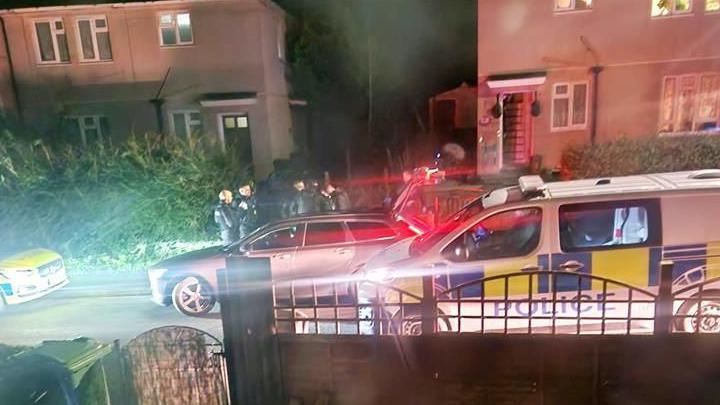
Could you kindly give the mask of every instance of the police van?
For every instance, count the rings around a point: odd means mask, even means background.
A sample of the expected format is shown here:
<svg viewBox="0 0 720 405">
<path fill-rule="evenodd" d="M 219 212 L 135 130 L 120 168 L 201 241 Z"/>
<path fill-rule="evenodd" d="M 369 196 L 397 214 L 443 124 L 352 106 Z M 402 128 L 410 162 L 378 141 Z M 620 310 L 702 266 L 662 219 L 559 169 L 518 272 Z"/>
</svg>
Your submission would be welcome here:
<svg viewBox="0 0 720 405">
<path fill-rule="evenodd" d="M 627 333 L 641 331 L 652 332 L 654 312 L 653 296 L 658 290 L 660 261 L 673 260 L 674 290 L 720 276 L 720 170 L 705 170 L 544 183 L 539 176 L 522 176 L 517 186 L 493 190 L 467 205 L 434 231 L 390 246 L 368 262 L 364 269 L 365 277 L 416 297 L 423 296 L 422 276 L 432 275 L 436 292 L 446 291 L 445 298 L 438 301 L 437 307 L 442 319 L 438 328 L 460 332 L 528 330 L 528 318 L 532 318 L 531 329 L 543 330 L 552 324 L 553 332 L 563 333 L 563 326 L 574 333 L 598 333 L 600 322 L 604 333 Z M 720 305 L 720 300 L 675 302 L 674 312 L 685 316 L 676 324 L 676 329 L 689 331 L 720 332 Z M 418 316 L 419 306 L 402 308 L 402 319 L 408 319 L 408 314 Z M 691 315 L 699 310 L 708 315 L 699 326 Z M 399 305 L 387 305 L 391 314 L 397 318 L 401 310 Z M 535 275 L 523 278 L 500 277 L 523 272 Z M 704 286 L 706 295 L 714 291 L 712 284 Z M 562 280 L 562 274 L 588 275 L 572 277 Z M 492 282 L 473 283 L 484 279 Z"/>
</svg>

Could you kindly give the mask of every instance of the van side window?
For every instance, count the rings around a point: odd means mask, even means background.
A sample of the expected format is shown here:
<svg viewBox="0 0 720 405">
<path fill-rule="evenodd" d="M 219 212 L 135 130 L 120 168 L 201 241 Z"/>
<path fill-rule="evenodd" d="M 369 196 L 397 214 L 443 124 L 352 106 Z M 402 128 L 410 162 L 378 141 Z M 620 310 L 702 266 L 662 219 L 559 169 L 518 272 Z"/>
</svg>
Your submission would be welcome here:
<svg viewBox="0 0 720 405">
<path fill-rule="evenodd" d="M 475 224 L 446 247 L 443 251 L 443 256 L 451 261 L 462 262 L 526 256 L 535 250 L 539 244 L 541 231 L 542 213 L 541 208 L 524 208 L 497 213 L 484 219 Z"/>
<path fill-rule="evenodd" d="M 637 201 L 617 201 L 594 203 L 563 205 L 559 210 L 559 232 L 561 247 L 564 252 L 646 246 L 659 244 L 661 231 L 660 224 L 659 202 L 655 200 L 641 200 Z"/>
</svg>

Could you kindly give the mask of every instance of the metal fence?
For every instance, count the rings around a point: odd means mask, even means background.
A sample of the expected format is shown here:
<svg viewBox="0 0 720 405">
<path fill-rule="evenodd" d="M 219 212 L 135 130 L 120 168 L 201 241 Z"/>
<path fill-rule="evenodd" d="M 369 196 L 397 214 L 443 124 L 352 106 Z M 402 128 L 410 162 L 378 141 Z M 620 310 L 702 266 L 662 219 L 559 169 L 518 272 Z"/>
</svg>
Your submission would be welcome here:
<svg viewBox="0 0 720 405">
<path fill-rule="evenodd" d="M 440 274 L 426 275 L 406 280 L 398 287 L 364 279 L 295 281 L 273 284 L 276 333 L 305 334 L 350 334 L 413 335 L 438 333 L 559 334 L 656 334 L 679 333 L 720 333 L 720 277 L 708 278 L 706 268 L 695 269 L 696 275 L 685 273 L 673 281 L 673 262 L 662 262 L 657 287 L 640 287 L 623 282 L 579 272 L 540 270 L 515 272 L 470 280 L 444 289 Z"/>
</svg>

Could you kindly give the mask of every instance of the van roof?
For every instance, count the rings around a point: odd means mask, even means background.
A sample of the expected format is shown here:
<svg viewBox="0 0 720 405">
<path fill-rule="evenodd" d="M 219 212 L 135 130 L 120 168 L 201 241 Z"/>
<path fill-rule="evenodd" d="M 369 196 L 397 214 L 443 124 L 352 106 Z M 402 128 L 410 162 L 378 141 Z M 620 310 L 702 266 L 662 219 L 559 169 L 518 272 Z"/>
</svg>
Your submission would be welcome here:
<svg viewBox="0 0 720 405">
<path fill-rule="evenodd" d="M 543 185 L 545 198 L 566 198 L 596 195 L 607 195 L 625 193 L 650 192 L 676 190 L 720 189 L 720 169 L 707 169 L 709 170 L 688 171 L 616 177 L 610 177 L 546 183 Z"/>
</svg>

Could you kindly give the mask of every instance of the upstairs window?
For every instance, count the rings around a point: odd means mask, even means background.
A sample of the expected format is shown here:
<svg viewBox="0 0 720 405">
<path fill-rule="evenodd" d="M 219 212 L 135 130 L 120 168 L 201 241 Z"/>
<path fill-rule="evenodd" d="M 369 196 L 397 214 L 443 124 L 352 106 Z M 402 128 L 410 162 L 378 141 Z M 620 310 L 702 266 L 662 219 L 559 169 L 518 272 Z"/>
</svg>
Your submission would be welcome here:
<svg viewBox="0 0 720 405">
<path fill-rule="evenodd" d="M 52 18 L 50 19 L 36 20 L 34 23 L 38 57 L 39 63 L 69 63 L 70 59 L 69 56 L 67 38 L 63 21 L 59 18 Z"/>
<path fill-rule="evenodd" d="M 681 15 L 690 13 L 692 10 L 692 0 L 651 0 L 651 17 L 659 17 L 675 15 Z"/>
<path fill-rule="evenodd" d="M 720 11 L 720 0 L 706 0 L 705 7 L 705 11 L 708 12 L 715 12 Z"/>
<path fill-rule="evenodd" d="M 578 82 L 574 83 L 558 83 L 553 86 L 552 99 L 552 116 L 551 129 L 559 131 L 562 130 L 578 130 L 585 129 L 587 124 L 587 110 L 588 86 L 587 82 Z"/>
<path fill-rule="evenodd" d="M 169 13 L 164 13 L 159 16 L 159 33 L 161 46 L 170 46 L 189 45 L 193 43 L 192 24 L 191 26 L 190 14 L 187 12 L 167 12 Z"/>
<path fill-rule="evenodd" d="M 585 10 L 592 8 L 592 0 L 555 0 L 555 11 L 558 12 L 568 11 Z"/>
<path fill-rule="evenodd" d="M 107 20 L 105 16 L 94 16 L 96 17 L 77 18 L 78 42 L 80 58 L 81 62 L 92 62 L 112 60 L 112 54 Z"/>
</svg>

